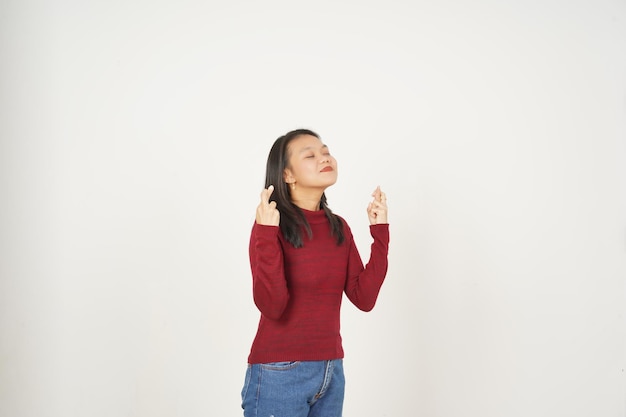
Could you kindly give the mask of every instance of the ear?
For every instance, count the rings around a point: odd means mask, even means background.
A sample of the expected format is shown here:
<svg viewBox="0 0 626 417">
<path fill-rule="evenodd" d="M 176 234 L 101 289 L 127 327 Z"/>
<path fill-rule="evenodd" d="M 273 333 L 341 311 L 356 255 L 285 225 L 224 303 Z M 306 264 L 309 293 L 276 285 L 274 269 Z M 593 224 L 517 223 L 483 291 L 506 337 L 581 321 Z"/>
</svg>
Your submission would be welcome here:
<svg viewBox="0 0 626 417">
<path fill-rule="evenodd" d="M 295 178 L 289 168 L 285 168 L 283 172 L 283 178 L 284 182 L 289 184 L 291 183 L 295 183 Z"/>
</svg>

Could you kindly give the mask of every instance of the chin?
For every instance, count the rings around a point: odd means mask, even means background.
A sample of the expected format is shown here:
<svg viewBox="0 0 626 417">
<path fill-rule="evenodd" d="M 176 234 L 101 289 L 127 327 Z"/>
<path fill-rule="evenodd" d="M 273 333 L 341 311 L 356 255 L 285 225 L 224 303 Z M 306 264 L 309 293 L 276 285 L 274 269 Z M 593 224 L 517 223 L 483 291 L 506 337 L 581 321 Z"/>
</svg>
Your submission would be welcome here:
<svg viewBox="0 0 626 417">
<path fill-rule="evenodd" d="M 337 181 L 336 177 L 334 180 L 327 182 L 329 183 L 325 186 L 328 187 L 329 187 L 333 185 L 337 182 Z"/>
</svg>

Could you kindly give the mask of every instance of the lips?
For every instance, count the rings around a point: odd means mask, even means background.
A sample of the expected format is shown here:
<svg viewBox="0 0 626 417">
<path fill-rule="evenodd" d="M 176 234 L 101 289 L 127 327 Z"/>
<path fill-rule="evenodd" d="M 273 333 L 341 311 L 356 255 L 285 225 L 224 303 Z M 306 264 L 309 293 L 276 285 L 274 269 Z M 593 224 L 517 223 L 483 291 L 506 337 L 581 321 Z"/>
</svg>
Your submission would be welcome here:
<svg viewBox="0 0 626 417">
<path fill-rule="evenodd" d="M 329 172 L 334 170 L 331 166 L 327 166 L 323 168 L 320 172 Z"/>
</svg>

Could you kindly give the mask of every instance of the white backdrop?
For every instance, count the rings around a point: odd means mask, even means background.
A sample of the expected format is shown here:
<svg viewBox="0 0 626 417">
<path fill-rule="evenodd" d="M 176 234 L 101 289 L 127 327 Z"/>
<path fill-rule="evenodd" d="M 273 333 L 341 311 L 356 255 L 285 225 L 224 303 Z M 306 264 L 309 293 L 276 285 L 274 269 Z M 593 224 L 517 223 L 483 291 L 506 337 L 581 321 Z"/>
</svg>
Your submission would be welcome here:
<svg viewBox="0 0 626 417">
<path fill-rule="evenodd" d="M 72 1 L 10 0 L 0 3 L 0 275 L 0 415 L 4 417 L 237 416 L 247 356 L 259 315 L 252 302 L 247 250 L 249 233 L 263 180 L 266 156 L 274 138 L 296 127 L 316 129 L 339 160 L 339 182 L 327 192 L 331 208 L 349 220 L 364 258 L 370 254 L 365 207 L 376 184 L 388 193 L 391 229 L 390 270 L 375 310 L 365 315 L 346 302 L 343 315 L 347 384 L 345 416 L 504 417 L 625 417 L 626 407 L 626 4 L 622 1 L 349 1 Z"/>
</svg>

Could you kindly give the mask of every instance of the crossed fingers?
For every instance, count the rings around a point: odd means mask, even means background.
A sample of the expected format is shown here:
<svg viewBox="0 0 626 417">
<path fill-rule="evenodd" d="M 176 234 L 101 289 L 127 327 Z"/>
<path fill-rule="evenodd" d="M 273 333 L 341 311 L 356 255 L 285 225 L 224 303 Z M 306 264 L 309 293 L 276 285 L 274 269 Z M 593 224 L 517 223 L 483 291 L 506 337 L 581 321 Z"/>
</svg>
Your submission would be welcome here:
<svg viewBox="0 0 626 417">
<path fill-rule="evenodd" d="M 274 190 L 274 186 L 270 185 L 268 188 L 263 190 L 260 195 L 260 202 L 257 207 L 256 214 L 256 222 L 262 225 L 279 226 L 280 214 L 276 207 L 276 201 L 270 201 L 270 197 Z"/>
</svg>

